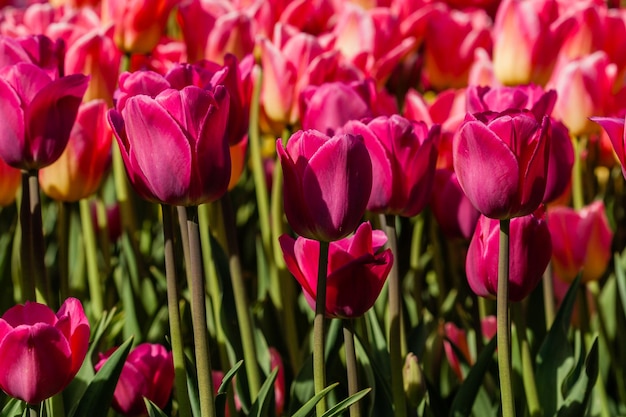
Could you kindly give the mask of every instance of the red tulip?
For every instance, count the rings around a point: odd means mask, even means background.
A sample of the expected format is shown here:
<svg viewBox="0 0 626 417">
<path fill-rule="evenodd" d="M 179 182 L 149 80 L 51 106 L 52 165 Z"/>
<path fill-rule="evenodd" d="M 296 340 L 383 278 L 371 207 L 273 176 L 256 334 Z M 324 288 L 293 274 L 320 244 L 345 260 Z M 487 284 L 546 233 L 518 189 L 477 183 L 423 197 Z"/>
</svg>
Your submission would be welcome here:
<svg viewBox="0 0 626 417">
<path fill-rule="evenodd" d="M 110 129 L 106 121 L 107 106 L 104 100 L 96 100 L 83 104 L 79 109 L 76 122 L 72 130 L 68 144 L 63 153 L 55 162 L 39 171 L 40 184 L 43 191 L 52 198 L 59 201 L 74 202 L 87 197 L 96 192 L 100 185 L 102 179 L 111 162 L 111 146 L 112 138 Z"/>
<path fill-rule="evenodd" d="M 437 157 L 436 143 L 439 133 L 439 125 L 429 129 L 424 122 L 412 122 L 398 115 L 393 115 L 389 117 L 381 116 L 364 123 L 355 121 L 348 122 L 343 129 L 343 132 L 362 135 L 371 157 L 373 174 L 372 192 L 368 202 L 367 209 L 373 212 L 400 215 L 408 217 L 414 216 L 422 210 L 429 200 L 433 182 Z"/>
<path fill-rule="evenodd" d="M 462 190 L 460 186 L 456 175 L 453 170 L 445 169 L 438 169 L 435 173 L 433 188 L 436 192 L 431 193 L 430 207 L 434 216 L 442 231 L 446 236 L 463 238 L 469 240 L 474 232 L 480 214 L 472 204 Z"/>
<path fill-rule="evenodd" d="M 276 145 L 284 176 L 284 208 L 289 224 L 296 233 L 304 237 L 325 241 L 337 240 L 347 236 L 355 230 L 365 211 L 372 187 L 372 164 L 362 137 L 350 134 L 338 135 L 330 137 L 313 130 L 296 132 L 288 141 L 285 149 L 279 139 Z"/>
<path fill-rule="evenodd" d="M 78 74 L 51 79 L 44 70 L 30 63 L 19 63 L 0 70 L 0 115 L 5 124 L 0 135 L 0 156 L 11 166 L 27 170 L 38 169 L 49 165 L 59 157 L 65 148 L 81 102 L 88 83 L 88 78 Z"/>
<path fill-rule="evenodd" d="M 0 320 L 0 387 L 9 395 L 32 404 L 38 403 L 62 391 L 72 380 L 82 365 L 88 349 L 90 327 L 81 304 L 76 298 L 67 298 L 56 314 L 45 305 L 33 302 L 27 302 L 23 305 L 17 305 L 6 311 Z"/>
<path fill-rule="evenodd" d="M 126 416 L 138 416 L 148 414 L 143 398 L 149 399 L 162 409 L 167 405 L 174 384 L 174 367 L 172 353 L 159 344 L 143 343 L 132 350 L 127 357 L 115 389 L 112 405 L 115 410 Z M 99 371 L 116 348 L 113 348 L 104 354 L 100 354 L 100 360 L 95 366 L 96 371 Z"/>
<path fill-rule="evenodd" d="M 550 122 L 547 116 L 539 123 L 533 114 L 527 111 L 511 111 L 500 113 L 479 113 L 475 115 L 469 114 L 454 140 L 453 146 L 454 166 L 460 185 L 474 206 L 487 217 L 502 219 L 526 215 L 536 210 L 543 199 L 546 187 L 550 141 L 549 132 Z"/>
<path fill-rule="evenodd" d="M 15 201 L 17 192 L 21 185 L 22 175 L 21 170 L 15 168 L 8 165 L 0 157 L 0 206 L 4 207 L 10 205 Z"/>
<path fill-rule="evenodd" d="M 626 176 L 626 147 L 625 149 L 626 142 L 624 124 L 625 122 L 624 117 L 592 117 L 591 120 L 599 124 L 606 132 L 612 144 L 614 150 L 620 162 L 622 168 L 622 172 L 625 178 Z"/>
<path fill-rule="evenodd" d="M 573 208 L 562 206 L 550 207 L 547 212 L 547 220 L 552 240 L 553 252 L 552 258 L 554 274 L 562 280 L 572 282 L 582 270 L 582 281 L 587 282 L 600 279 L 604 273 L 612 256 L 611 246 L 613 234 L 608 222 L 603 201 L 597 201 L 577 211 Z"/>
<path fill-rule="evenodd" d="M 116 109 L 110 110 L 108 114 L 110 124 L 120 147 L 126 170 L 132 184 L 141 197 L 151 201 L 175 205 L 195 205 L 212 201 L 222 196 L 226 191 L 229 182 L 231 166 L 228 143 L 225 133 L 228 117 L 229 95 L 224 85 L 210 86 L 207 90 L 191 85 L 180 89 L 171 88 L 168 79 L 151 72 L 141 72 L 128 75 L 124 73 L 120 79 L 120 85 L 124 92 L 120 97 Z"/>
<path fill-rule="evenodd" d="M 520 301 L 530 294 L 540 280 L 550 260 L 552 251 L 550 233 L 542 212 L 511 219 L 510 226 L 509 283 L 509 300 L 514 301 Z M 481 216 L 469 246 L 466 261 L 466 270 L 468 282 L 472 290 L 478 295 L 484 297 L 495 297 L 497 292 L 499 240 L 499 220 Z"/>
<path fill-rule="evenodd" d="M 388 240 L 382 231 L 372 231 L 370 223 L 366 222 L 361 224 L 353 236 L 330 243 L 327 273 L 326 317 L 352 318 L 361 316 L 372 307 L 381 291 L 392 265 L 393 257 L 390 249 L 378 252 Z M 302 287 L 307 300 L 314 309 L 317 287 L 320 241 L 299 237 L 295 239 L 283 234 L 279 239 L 287 267 Z"/>
<path fill-rule="evenodd" d="M 474 364 L 475 360 L 470 353 L 466 331 L 451 322 L 447 322 L 444 326 L 445 338 L 443 342 L 445 354 L 452 369 L 461 382 L 464 379 L 459 358 L 456 351 L 462 353 L 464 361 L 470 366 Z M 481 331 L 484 339 L 489 340 L 495 336 L 496 332 L 496 316 L 486 316 L 481 321 Z M 455 350 L 452 345 L 456 346 Z"/>
</svg>

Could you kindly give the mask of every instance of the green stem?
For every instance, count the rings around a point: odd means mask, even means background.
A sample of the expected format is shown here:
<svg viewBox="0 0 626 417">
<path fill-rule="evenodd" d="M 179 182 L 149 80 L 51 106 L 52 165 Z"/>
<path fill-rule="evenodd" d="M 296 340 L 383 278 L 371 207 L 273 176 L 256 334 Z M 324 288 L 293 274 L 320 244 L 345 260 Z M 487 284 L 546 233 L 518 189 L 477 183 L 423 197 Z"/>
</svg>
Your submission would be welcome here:
<svg viewBox="0 0 626 417">
<path fill-rule="evenodd" d="M 419 320 L 422 308 L 423 273 L 423 269 L 420 263 L 420 259 L 422 255 L 423 249 L 422 241 L 424 236 L 424 228 L 425 224 L 423 211 L 416 216 L 411 243 L 410 267 L 414 275 L 414 291 L 413 293 Z"/>
<path fill-rule="evenodd" d="M 31 255 L 32 271 L 35 278 L 35 284 L 38 301 L 48 305 L 52 308 L 56 308 L 58 303 L 52 299 L 45 264 L 45 246 L 43 232 L 41 205 L 38 175 L 38 170 L 30 170 L 28 174 L 29 210 L 30 215 L 31 251 Z"/>
<path fill-rule="evenodd" d="M 214 391 L 212 381 L 210 355 L 208 333 L 206 317 L 206 304 L 205 285 L 203 275 L 197 207 L 189 207 L 190 214 L 187 221 L 189 237 L 191 268 L 191 308 L 197 374 L 201 416 L 206 417 L 215 417 Z"/>
<path fill-rule="evenodd" d="M 175 257 L 173 239 L 173 230 L 172 207 L 168 205 L 162 204 L 164 243 L 164 252 L 167 288 L 167 300 L 171 343 L 175 374 L 175 384 L 174 384 L 178 406 L 178 415 L 181 417 L 192 417 L 190 402 L 187 389 L 187 382 L 185 364 L 184 347 L 181 326 L 181 321 L 179 307 L 179 299 L 175 263 Z"/>
<path fill-rule="evenodd" d="M 70 295 L 69 274 L 69 219 L 71 207 L 70 203 L 59 201 L 58 204 L 57 229 L 58 243 L 58 257 L 59 279 L 59 291 L 60 299 L 64 300 Z"/>
<path fill-rule="evenodd" d="M 229 262 L 232 284 L 235 302 L 244 354 L 244 364 L 246 368 L 251 399 L 253 403 L 261 388 L 254 334 L 248 300 L 242 274 L 241 264 L 236 234 L 236 227 L 233 209 L 229 194 L 227 193 L 221 199 L 223 220 L 227 239 Z"/>
<path fill-rule="evenodd" d="M 533 367 L 534 363 L 526 333 L 526 321 L 521 303 L 516 303 L 513 307 L 515 323 L 517 328 L 517 336 L 519 340 L 522 364 L 523 383 L 530 417 L 541 417 L 541 409 L 538 396 L 535 376 Z"/>
<path fill-rule="evenodd" d="M 548 330 L 550 329 L 554 320 L 556 312 L 555 305 L 555 300 L 553 284 L 552 277 L 552 266 L 550 262 L 543 274 L 543 291 L 544 305 L 546 328 Z"/>
<path fill-rule="evenodd" d="M 40 416 L 41 404 L 37 404 L 35 405 L 26 403 L 26 411 L 25 415 L 29 417 L 38 417 Z"/>
<path fill-rule="evenodd" d="M 406 396 L 404 391 L 403 378 L 403 372 L 402 319 L 402 308 L 401 285 L 397 266 L 397 262 L 394 262 L 388 277 L 389 312 L 389 351 L 391 367 L 391 378 L 395 415 L 397 417 L 406 417 L 407 413 Z M 395 217 L 381 214 L 380 219 L 381 225 L 383 230 L 387 236 L 387 246 L 391 249 L 395 259 L 397 260 L 397 238 L 395 226 Z"/>
<path fill-rule="evenodd" d="M 189 236 L 187 224 L 187 220 L 188 220 L 186 207 L 180 206 L 176 207 L 178 218 L 178 222 L 181 235 L 181 244 L 183 251 L 187 280 L 188 288 L 191 288 L 191 260 L 189 242 Z M 206 209 L 206 207 L 199 206 L 198 208 L 199 218 Z M 208 234 L 208 227 L 207 225 L 206 230 L 200 229 L 201 236 L 200 237 L 202 242 L 204 243 L 202 236 L 203 232 Z M 206 239 L 206 244 L 210 246 L 210 241 Z"/>
<path fill-rule="evenodd" d="M 260 96 L 262 80 L 261 81 L 262 73 L 261 68 L 257 65 L 255 68 L 257 76 L 254 84 L 250 110 L 249 136 L 250 154 L 250 161 L 256 193 L 258 213 L 262 241 L 265 252 L 270 255 L 271 238 L 269 200 L 261 151 L 261 140 L 259 130 Z"/>
<path fill-rule="evenodd" d="M 320 248 L 318 266 L 318 276 L 313 336 L 313 358 L 314 388 L 316 394 L 322 391 L 326 386 L 325 353 L 325 326 L 326 304 L 326 284 L 328 263 L 329 247 L 329 242 L 320 241 Z M 316 404 L 316 411 L 317 417 L 321 417 L 326 412 L 327 406 L 325 396 Z"/>
<path fill-rule="evenodd" d="M 356 353 L 354 339 L 354 327 L 351 319 L 342 319 L 343 328 L 344 342 L 346 361 L 348 388 L 348 395 L 351 396 L 356 394 L 359 388 L 358 381 L 358 374 Z M 360 417 L 361 413 L 360 402 L 356 402 L 350 406 L 350 417 Z"/>
<path fill-rule="evenodd" d="M 510 219 L 500 220 L 499 251 L 497 297 L 497 350 L 501 397 L 502 413 L 502 417 L 515 417 L 514 397 L 512 387 L 512 371 L 509 314 L 509 251 Z"/>
<path fill-rule="evenodd" d="M 104 309 L 103 302 L 103 290 L 97 261 L 96 240 L 95 232 L 93 227 L 90 209 L 88 200 L 82 199 L 79 203 L 83 236 L 83 240 L 87 264 L 87 270 L 92 314 L 94 319 L 98 320 L 102 315 Z"/>
<path fill-rule="evenodd" d="M 574 163 L 572 171 L 572 193 L 573 209 L 580 210 L 584 205 L 584 192 L 582 180 L 582 162 L 581 158 L 582 144 L 581 146 L 582 139 L 576 136 L 572 141 L 574 149 Z"/>
<path fill-rule="evenodd" d="M 21 261 L 20 263 L 22 272 L 21 291 L 22 302 L 36 300 L 36 289 L 35 278 L 33 269 L 33 265 L 31 261 L 32 253 L 32 237 L 31 226 L 30 203 L 29 176 L 28 171 L 22 171 L 22 194 L 20 206 L 20 223 L 22 235 L 21 240 L 20 255 Z"/>
</svg>

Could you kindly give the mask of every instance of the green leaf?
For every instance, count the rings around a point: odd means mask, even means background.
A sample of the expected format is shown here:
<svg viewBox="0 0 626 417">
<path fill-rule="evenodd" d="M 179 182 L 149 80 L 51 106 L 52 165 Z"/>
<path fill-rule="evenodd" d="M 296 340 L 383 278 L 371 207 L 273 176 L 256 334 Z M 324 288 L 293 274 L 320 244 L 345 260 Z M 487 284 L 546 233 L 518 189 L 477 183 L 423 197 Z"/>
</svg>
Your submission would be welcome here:
<svg viewBox="0 0 626 417">
<path fill-rule="evenodd" d="M 344 412 L 353 404 L 357 402 L 370 392 L 372 388 L 367 388 L 358 392 L 344 400 L 340 402 L 334 406 L 322 415 L 322 417 L 335 417 L 340 415 Z"/>
<path fill-rule="evenodd" d="M 87 387 L 84 393 L 79 401 L 70 412 L 69 417 L 81 417 L 89 415 L 91 417 L 106 417 L 117 383 L 127 356 L 131 348 L 133 339 L 132 336 L 118 348 L 108 359 L 101 369 L 95 375 Z"/>
<path fill-rule="evenodd" d="M 580 274 L 571 285 L 566 295 L 551 327 L 542 344 L 538 353 L 535 377 L 537 381 L 541 381 L 542 389 L 538 390 L 539 402 L 542 407 L 542 415 L 549 417 L 555 415 L 562 401 L 561 393 L 559 389 L 562 379 L 571 368 L 573 359 L 572 347 L 568 339 L 568 331 L 573 307 L 578 291 L 581 278 Z"/>
<path fill-rule="evenodd" d="M 250 410 L 249 417 L 260 417 L 267 416 L 268 410 L 271 403 L 273 399 L 273 389 L 273 385 L 276 379 L 278 372 L 278 368 L 275 368 L 270 374 L 261 387 L 258 395 Z"/>
<path fill-rule="evenodd" d="M 615 270 L 616 279 L 621 303 L 623 312 L 626 318 L 626 275 L 624 272 L 624 259 L 620 257 L 617 253 L 614 260 Z"/>
<path fill-rule="evenodd" d="M 225 416 L 226 404 L 227 400 L 228 390 L 232 385 L 232 380 L 235 376 L 243 364 L 243 360 L 239 360 L 226 374 L 223 378 L 217 393 L 215 400 L 215 405 L 216 411 L 219 417 Z"/>
<path fill-rule="evenodd" d="M 14 398 L 10 398 L 7 403 L 0 412 L 0 417 L 13 417 L 21 415 L 25 407 L 25 403 L 21 400 Z"/>
<path fill-rule="evenodd" d="M 598 360 L 598 341 L 596 336 L 584 363 L 584 372 L 582 372 L 584 355 L 580 354 L 578 363 L 566 380 L 568 391 L 563 404 L 558 411 L 557 417 L 575 417 L 584 415 L 588 407 L 592 391 L 597 379 L 599 371 Z"/>
<path fill-rule="evenodd" d="M 144 397 L 144 402 L 146 405 L 149 417 L 167 417 L 167 416 L 158 406 L 148 399 Z"/>
<path fill-rule="evenodd" d="M 306 417 L 310 415 L 313 411 L 318 402 L 325 396 L 334 388 L 340 384 L 338 383 L 334 383 L 324 389 L 314 396 L 308 401 L 297 411 L 293 413 L 291 417 Z"/>
<path fill-rule="evenodd" d="M 459 389 L 453 400 L 449 415 L 455 417 L 469 416 L 483 380 L 485 374 L 489 366 L 493 362 L 493 357 L 496 347 L 496 337 L 493 337 L 491 341 L 487 344 L 481 352 L 476 362 L 469 372 L 465 380 Z"/>
</svg>

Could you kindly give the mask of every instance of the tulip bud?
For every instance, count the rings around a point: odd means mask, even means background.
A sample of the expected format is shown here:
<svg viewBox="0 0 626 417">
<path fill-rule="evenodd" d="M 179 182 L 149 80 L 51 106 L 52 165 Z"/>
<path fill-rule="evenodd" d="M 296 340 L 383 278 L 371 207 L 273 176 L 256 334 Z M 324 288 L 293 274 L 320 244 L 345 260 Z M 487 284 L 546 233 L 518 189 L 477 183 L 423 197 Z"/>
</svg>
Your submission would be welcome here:
<svg viewBox="0 0 626 417">
<path fill-rule="evenodd" d="M 417 356 L 410 352 L 405 359 L 405 364 L 403 368 L 403 376 L 404 390 L 408 401 L 411 406 L 415 408 L 419 405 L 426 392 L 426 386 L 424 377 L 420 365 L 419 365 Z"/>
<path fill-rule="evenodd" d="M 550 233 L 542 212 L 538 211 L 532 214 L 511 219 L 510 225 L 509 274 L 509 300 L 514 301 L 519 301 L 525 298 L 536 286 L 540 280 L 550 260 L 552 250 Z M 499 240 L 500 232 L 498 220 L 481 216 L 469 246 L 466 261 L 466 270 L 468 282 L 472 290 L 478 295 L 484 297 L 495 297 L 497 293 Z"/>
</svg>

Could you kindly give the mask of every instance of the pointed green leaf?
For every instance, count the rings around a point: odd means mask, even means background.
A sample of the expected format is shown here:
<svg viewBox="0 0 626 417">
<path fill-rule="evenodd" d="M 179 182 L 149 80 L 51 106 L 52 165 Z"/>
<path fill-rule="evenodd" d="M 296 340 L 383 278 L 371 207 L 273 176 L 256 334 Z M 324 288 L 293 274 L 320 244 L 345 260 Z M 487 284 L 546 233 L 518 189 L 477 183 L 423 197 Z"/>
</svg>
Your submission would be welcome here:
<svg viewBox="0 0 626 417">
<path fill-rule="evenodd" d="M 240 360 L 229 370 L 223 378 L 217 393 L 215 400 L 215 406 L 218 417 L 222 417 L 225 416 L 226 410 L 226 404 L 227 400 L 228 390 L 232 385 L 232 380 L 235 376 L 243 364 L 243 360 Z"/>
<path fill-rule="evenodd" d="M 167 417 L 167 416 L 158 406 L 148 399 L 144 397 L 144 402 L 145 402 L 149 417 Z"/>
<path fill-rule="evenodd" d="M 310 415 L 313 411 L 317 403 L 333 389 L 340 384 L 338 383 L 334 383 L 318 393 L 314 396 L 308 401 L 297 411 L 293 413 L 291 417 L 306 417 Z"/>
<path fill-rule="evenodd" d="M 127 356 L 131 348 L 133 339 L 132 336 L 118 348 L 108 359 L 100 370 L 95 375 L 87 387 L 83 395 L 79 401 L 70 412 L 69 417 L 80 417 L 89 415 L 91 417 L 106 417 L 117 383 Z"/>
<path fill-rule="evenodd" d="M 322 415 L 322 417 L 336 417 L 342 415 L 351 405 L 355 403 L 361 399 L 371 391 L 371 388 L 367 388 L 361 391 L 360 391 L 340 402 L 334 406 Z"/>
<path fill-rule="evenodd" d="M 251 408 L 249 415 L 251 417 L 262 417 L 267 416 L 268 411 L 270 403 L 271 403 L 274 395 L 270 396 L 270 393 L 273 394 L 273 385 L 277 376 L 278 372 L 278 368 L 275 368 L 270 374 L 263 384 L 256 399 Z"/>
<path fill-rule="evenodd" d="M 584 372 L 582 372 L 582 366 L 584 355 L 580 354 L 579 366 L 576 366 L 571 375 L 573 377 L 567 379 L 569 390 L 563 404 L 558 411 L 557 417 L 575 417 L 584 415 L 588 407 L 592 391 L 597 379 L 599 371 L 598 358 L 598 341 L 596 337 L 584 362 Z M 571 380 L 576 377 L 575 381 Z"/>
</svg>

